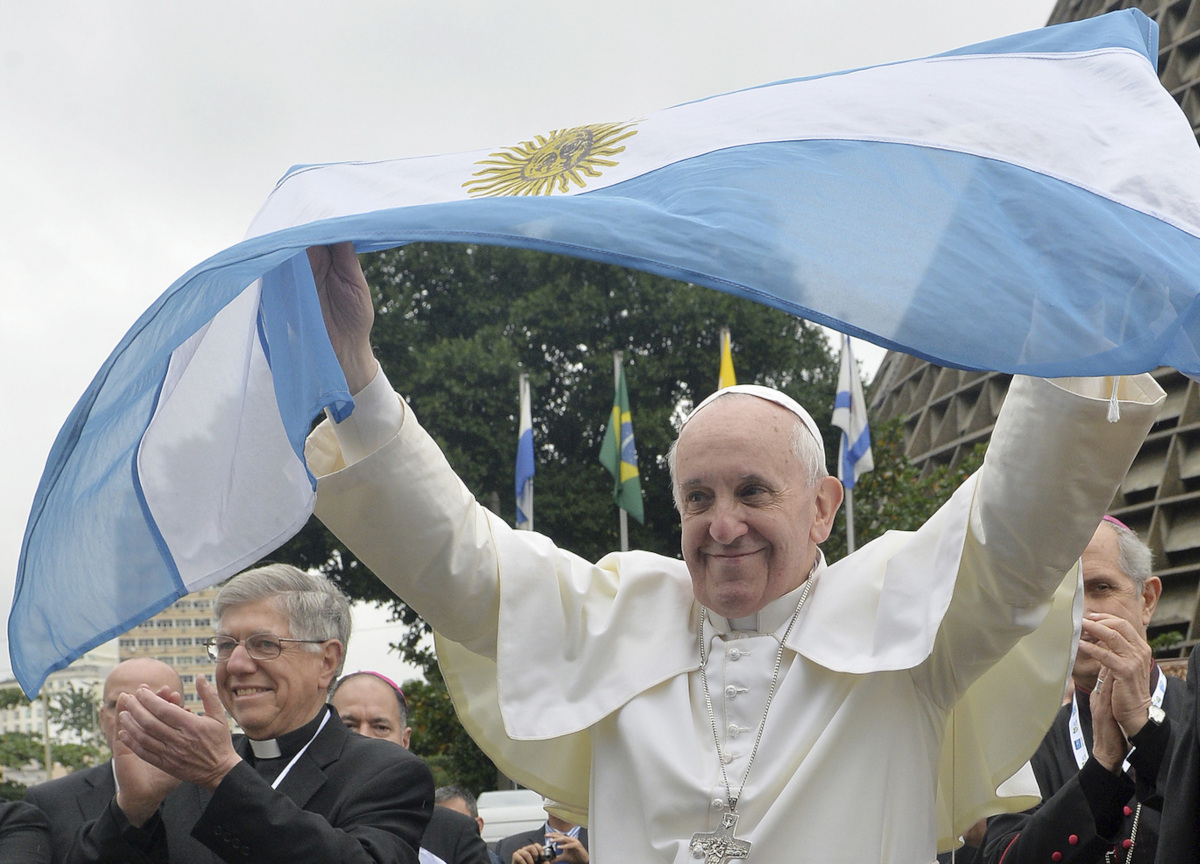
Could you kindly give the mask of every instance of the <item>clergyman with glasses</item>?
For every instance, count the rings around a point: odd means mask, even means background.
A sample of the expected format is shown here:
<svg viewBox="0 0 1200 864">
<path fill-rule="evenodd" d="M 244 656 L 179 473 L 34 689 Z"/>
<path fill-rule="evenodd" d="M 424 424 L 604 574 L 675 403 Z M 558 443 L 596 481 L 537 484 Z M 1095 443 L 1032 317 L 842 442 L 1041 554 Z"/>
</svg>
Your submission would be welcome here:
<svg viewBox="0 0 1200 864">
<path fill-rule="evenodd" d="M 196 687 L 205 712 L 202 717 L 185 710 L 179 693 L 145 687 L 119 697 L 116 735 L 121 747 L 114 760 L 118 791 L 106 813 L 79 837 L 71 861 L 182 861 L 168 847 L 160 804 L 182 782 L 202 787 L 205 802 L 189 831 L 213 853 L 212 861 L 295 862 L 418 862 L 418 845 L 433 808 L 433 776 L 421 760 L 387 742 L 351 735 L 326 701 L 327 691 L 340 672 L 350 633 L 351 613 L 346 598 L 329 580 L 286 565 L 274 564 L 241 573 L 220 590 L 214 608 L 217 635 L 206 641 L 216 665 L 215 685 L 198 675 Z M 225 718 L 226 710 L 246 733 L 231 737 Z"/>
</svg>

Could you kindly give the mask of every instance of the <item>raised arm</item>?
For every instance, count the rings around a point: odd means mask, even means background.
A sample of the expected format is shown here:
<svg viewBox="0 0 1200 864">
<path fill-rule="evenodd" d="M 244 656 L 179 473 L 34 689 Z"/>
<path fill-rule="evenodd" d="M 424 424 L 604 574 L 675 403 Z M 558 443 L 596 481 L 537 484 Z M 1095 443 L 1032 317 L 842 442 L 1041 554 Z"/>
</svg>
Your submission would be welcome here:
<svg viewBox="0 0 1200 864">
<path fill-rule="evenodd" d="M 374 317 L 373 298 L 352 243 L 346 242 L 332 246 L 312 247 L 307 250 L 329 338 L 341 365 L 352 395 L 362 390 L 375 376 L 378 366 L 370 346 L 370 335 Z"/>
</svg>

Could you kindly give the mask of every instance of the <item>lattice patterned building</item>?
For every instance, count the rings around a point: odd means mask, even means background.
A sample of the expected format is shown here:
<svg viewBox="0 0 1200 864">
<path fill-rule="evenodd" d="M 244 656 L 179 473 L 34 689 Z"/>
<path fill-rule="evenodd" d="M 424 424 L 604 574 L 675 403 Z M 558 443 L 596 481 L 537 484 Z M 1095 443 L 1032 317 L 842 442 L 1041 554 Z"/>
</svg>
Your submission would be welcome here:
<svg viewBox="0 0 1200 864">
<path fill-rule="evenodd" d="M 1160 368 L 1153 373 L 1168 394 L 1165 405 L 1110 509 L 1148 541 L 1155 554 L 1155 574 L 1163 578 L 1164 592 L 1151 627 L 1151 636 L 1170 629 L 1184 630 L 1189 641 L 1200 639 L 1200 457 L 1200 392 L 1196 384 L 1172 369 Z M 871 389 L 872 418 L 904 417 L 906 455 L 918 465 L 956 464 L 964 453 L 989 437 L 1012 376 L 946 369 L 891 351 L 880 366 Z M 1200 129 L 1200 0 L 1059 0 L 1047 24 L 1065 23 L 1125 8 L 1137 8 L 1159 23 L 1159 75 L 1165 86 L 1183 108 L 1195 132 Z"/>
<path fill-rule="evenodd" d="M 174 666 L 183 681 L 185 702 L 198 709 L 199 705 L 195 692 L 195 676 L 202 672 L 212 682 L 214 671 L 214 664 L 207 655 L 202 641 L 215 634 L 211 608 L 220 586 L 215 586 L 188 595 L 121 636 L 119 643 L 120 660 L 141 656 L 150 656 Z"/>
</svg>

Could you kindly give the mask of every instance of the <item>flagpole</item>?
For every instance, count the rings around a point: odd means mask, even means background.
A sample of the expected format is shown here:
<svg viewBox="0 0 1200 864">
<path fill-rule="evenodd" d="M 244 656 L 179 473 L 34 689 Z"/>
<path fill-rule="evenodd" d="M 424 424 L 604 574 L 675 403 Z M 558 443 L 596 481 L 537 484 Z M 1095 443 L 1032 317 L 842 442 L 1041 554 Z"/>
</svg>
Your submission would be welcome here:
<svg viewBox="0 0 1200 864">
<path fill-rule="evenodd" d="M 623 553 L 629 551 L 628 538 L 628 518 L 627 513 L 623 507 L 618 506 L 620 538 L 620 548 Z M 619 388 L 621 369 L 623 354 L 621 351 L 614 351 L 614 389 Z M 618 443 L 620 440 L 618 429 Z"/>
<path fill-rule="evenodd" d="M 847 554 L 852 553 L 855 549 L 854 530 L 853 507 L 853 492 L 851 488 L 846 488 L 844 497 L 846 520 Z"/>
</svg>

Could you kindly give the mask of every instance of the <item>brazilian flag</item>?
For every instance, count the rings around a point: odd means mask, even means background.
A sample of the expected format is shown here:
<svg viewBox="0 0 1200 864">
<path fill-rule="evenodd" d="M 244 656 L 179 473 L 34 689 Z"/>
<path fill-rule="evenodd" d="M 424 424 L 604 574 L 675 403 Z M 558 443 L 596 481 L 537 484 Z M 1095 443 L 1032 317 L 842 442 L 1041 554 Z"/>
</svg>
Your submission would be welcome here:
<svg viewBox="0 0 1200 864">
<path fill-rule="evenodd" d="M 626 511 L 640 523 L 644 524 L 644 512 L 631 415 L 624 373 L 622 366 L 617 377 L 617 385 L 614 403 L 600 454 L 600 461 L 614 477 L 614 501 L 618 507 Z"/>
</svg>

